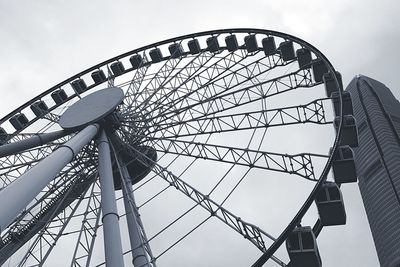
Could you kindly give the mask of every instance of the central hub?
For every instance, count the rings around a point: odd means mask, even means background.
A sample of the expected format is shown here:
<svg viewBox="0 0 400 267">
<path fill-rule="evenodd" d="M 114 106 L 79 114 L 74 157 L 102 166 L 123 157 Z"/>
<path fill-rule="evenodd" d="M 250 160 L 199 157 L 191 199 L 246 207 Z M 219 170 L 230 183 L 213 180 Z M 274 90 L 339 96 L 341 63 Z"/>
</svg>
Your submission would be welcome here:
<svg viewBox="0 0 400 267">
<path fill-rule="evenodd" d="M 136 184 L 148 175 L 154 167 L 158 157 L 155 149 L 149 146 L 143 145 L 138 145 L 128 144 L 123 141 L 119 136 L 115 135 L 111 135 L 110 139 L 121 162 L 126 167 L 129 174 L 129 178 L 132 184 Z M 120 172 L 118 164 L 115 161 L 113 164 L 113 168 L 114 186 L 115 190 L 121 190 L 121 179 Z"/>
<path fill-rule="evenodd" d="M 63 114 L 60 118 L 59 124 L 63 129 L 70 130 L 78 130 L 90 124 L 102 121 L 106 117 L 112 113 L 116 108 L 123 101 L 124 95 L 123 90 L 117 87 L 112 87 L 110 88 L 102 89 L 84 97 L 69 107 Z"/>
</svg>

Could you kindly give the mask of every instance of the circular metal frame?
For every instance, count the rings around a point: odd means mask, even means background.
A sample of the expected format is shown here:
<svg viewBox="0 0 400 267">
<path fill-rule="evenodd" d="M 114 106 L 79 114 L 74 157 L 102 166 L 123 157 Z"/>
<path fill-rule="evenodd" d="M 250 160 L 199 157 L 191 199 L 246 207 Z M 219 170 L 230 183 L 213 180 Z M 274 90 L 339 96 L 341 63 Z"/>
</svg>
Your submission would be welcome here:
<svg viewBox="0 0 400 267">
<path fill-rule="evenodd" d="M 339 91 L 343 90 L 340 85 L 336 72 L 329 60 L 317 49 L 310 44 L 294 36 L 279 32 L 266 30 L 244 28 L 242 29 L 228 29 L 202 32 L 173 38 L 136 49 L 105 61 L 81 72 L 73 76 L 45 91 L 13 111 L 0 120 L 0 127 L 13 117 L 19 114 L 23 114 L 31 105 L 49 96 L 56 91 L 67 86 L 71 86 L 74 82 L 82 79 L 95 71 L 108 68 L 109 72 L 106 79 L 100 82 L 95 82 L 85 87 L 83 92 L 79 92 L 76 87 L 72 86 L 74 93 L 69 95 L 62 101 L 48 108 L 46 112 L 39 116 L 32 118 L 21 127 L 13 132 L 7 133 L 4 141 L 8 141 L 15 137 L 25 129 L 48 114 L 53 110 L 71 100 L 77 99 L 81 94 L 101 85 L 107 83 L 120 76 L 138 69 L 134 67 L 122 70 L 121 73 L 110 72 L 110 67 L 113 63 L 117 63 L 133 55 L 142 54 L 148 54 L 150 50 L 170 44 L 175 44 L 184 41 L 207 36 L 213 37 L 223 34 L 241 34 L 271 36 L 278 37 L 293 42 L 306 49 L 310 50 L 315 57 L 323 62 L 331 74 L 335 84 Z M 271 258 L 276 251 L 282 244 L 297 225 L 299 224 L 314 200 L 318 191 L 326 180 L 327 176 L 332 164 L 332 156 L 336 150 L 341 137 L 342 127 L 342 97 L 339 93 L 340 113 L 340 120 L 339 125 L 331 153 L 328 158 L 326 164 L 311 193 L 293 219 L 273 243 L 252 266 L 262 266 L 267 260 Z M 162 62 L 174 58 L 174 55 L 169 55 L 161 58 L 159 62 Z M 140 67 L 157 63 L 150 60 L 142 63 Z M 201 53 L 208 52 L 206 48 L 202 48 Z M 181 57 L 190 52 L 182 51 Z M 134 132 L 139 136 L 145 133 L 139 132 Z M 225 50 L 228 48 L 223 46 L 218 49 Z M 247 49 L 244 45 L 238 49 Z M 257 50 L 262 50 L 259 46 Z"/>
</svg>

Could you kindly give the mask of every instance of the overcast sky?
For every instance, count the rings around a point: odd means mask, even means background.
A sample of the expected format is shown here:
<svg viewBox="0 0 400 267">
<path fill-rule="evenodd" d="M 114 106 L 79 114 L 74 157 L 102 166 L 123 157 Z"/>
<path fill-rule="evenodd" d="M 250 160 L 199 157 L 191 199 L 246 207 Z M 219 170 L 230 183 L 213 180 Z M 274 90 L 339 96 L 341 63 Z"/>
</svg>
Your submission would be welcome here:
<svg viewBox="0 0 400 267">
<path fill-rule="evenodd" d="M 248 27 L 275 30 L 293 34 L 311 43 L 328 57 L 336 69 L 342 73 L 345 86 L 357 74 L 363 74 L 383 82 L 390 88 L 397 98 L 400 98 L 399 52 L 400 42 L 400 3 L 395 0 L 340 0 L 332 1 L 308 0 L 289 1 L 285 0 L 229 1 L 225 0 L 181 1 L 172 0 L 166 1 L 101 1 L 52 0 L 18 1 L 0 0 L 0 118 L 21 104 L 69 76 L 109 58 L 141 46 L 172 37 L 200 31 L 236 27 Z M 334 235 L 322 234 L 319 242 L 325 244 L 324 249 L 330 248 L 330 253 L 326 252 L 327 259 L 324 266 L 378 266 L 369 229 L 359 194 L 358 185 L 345 185 L 343 192 L 346 200 L 348 223 L 345 230 L 338 228 Z M 340 265 L 343 261 L 334 258 L 346 257 L 348 265 Z M 340 235 L 346 235 L 347 241 L 342 243 Z"/>
</svg>

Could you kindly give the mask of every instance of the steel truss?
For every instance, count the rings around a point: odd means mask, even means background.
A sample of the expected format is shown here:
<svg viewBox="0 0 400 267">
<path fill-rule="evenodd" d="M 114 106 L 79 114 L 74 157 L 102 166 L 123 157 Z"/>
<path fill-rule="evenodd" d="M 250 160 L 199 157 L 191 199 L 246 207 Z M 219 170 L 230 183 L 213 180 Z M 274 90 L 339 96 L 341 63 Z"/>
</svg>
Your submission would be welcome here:
<svg viewBox="0 0 400 267">
<path fill-rule="evenodd" d="M 74 239 L 72 252 L 66 262 L 71 266 L 122 266 L 128 262 L 140 266 L 154 267 L 162 262 L 177 244 L 183 242 L 196 231 L 200 231 L 211 218 L 216 218 L 256 247 L 262 255 L 253 266 L 260 266 L 270 259 L 280 266 L 287 266 L 287 261 L 277 257 L 276 252 L 293 229 L 299 223 L 314 199 L 317 191 L 326 178 L 332 160 L 330 154 L 323 155 L 309 151 L 299 153 L 264 151 L 263 143 L 272 130 L 331 126 L 334 116 L 329 110 L 332 100 L 326 97 L 322 81 L 316 77 L 311 64 L 321 59 L 329 72 L 335 73 L 329 62 L 318 50 L 298 38 L 277 32 L 251 29 L 231 29 L 194 34 L 171 39 L 134 50 L 94 66 L 58 84 L 29 101 L 0 120 L 0 125 L 6 133 L 1 133 L 1 142 L 11 146 L 11 153 L 3 155 L 0 148 L 0 197 L 33 170 L 40 168 L 43 159 L 52 157 L 60 151 L 64 151 L 63 159 L 72 150 L 72 158 L 41 188 L 32 189 L 38 192 L 22 210 L 4 220 L 0 243 L 0 264 L 12 263 L 15 252 L 21 254 L 16 266 L 42 266 L 47 262 L 50 266 L 57 246 L 67 236 Z M 264 230 L 268 225 L 259 226 L 248 222 L 226 208 L 226 202 L 254 169 L 265 170 L 306 179 L 315 183 L 315 187 L 298 213 L 282 233 L 270 233 Z M 76 152 L 70 142 L 82 132 L 70 131 L 51 140 L 42 140 L 40 136 L 59 129 L 60 113 L 91 91 L 116 85 L 125 91 L 124 102 L 116 109 L 112 127 L 94 126 L 103 134 L 89 137 Z M 170 188 L 174 188 L 195 204 L 159 229 L 150 227 L 151 236 L 147 237 L 147 219 L 140 216 L 150 206 L 164 198 Z M 277 40 L 293 42 L 296 49 L 303 48 L 311 51 L 312 59 L 308 66 L 299 67 L 296 56 L 286 60 L 280 46 L 271 54 L 266 53 L 260 42 L 264 37 L 273 37 Z M 10 126 L 9 120 L 19 114 L 23 114 L 34 102 L 52 98 L 51 94 L 62 88 L 68 95 L 63 101 L 49 104 L 49 108 L 33 118 L 17 129 Z M 184 219 L 191 216 L 195 207 L 201 207 L 209 216 L 175 240 L 168 240 L 166 249 L 160 250 L 157 240 Z M 216 182 L 208 193 L 203 193 L 184 179 L 196 177 L 196 168 L 207 167 L 206 163 L 218 164 L 228 168 L 215 176 Z M 231 35 L 242 37 L 257 36 L 259 44 L 253 50 L 240 40 L 238 48 L 231 52 L 222 40 Z M 220 202 L 214 200 L 221 185 L 239 167 L 246 171 Z M 201 46 L 198 52 L 190 52 L 186 44 L 193 39 L 200 40 Z M 106 249 L 104 261 L 93 256 L 98 254 L 98 244 L 103 242 Z M 91 82 L 90 77 L 94 71 L 103 72 L 106 77 L 100 81 Z M 288 105 L 283 99 L 291 94 L 299 96 L 297 103 Z M 127 221 L 129 235 L 119 234 L 119 228 L 123 220 Z M 138 66 L 127 67 L 132 56 L 140 56 L 141 60 Z M 143 168 L 149 171 L 142 178 L 133 173 L 133 168 Z M 220 42 L 217 50 L 212 50 L 209 43 L 210 38 L 217 38 Z M 79 79 L 86 81 L 85 88 L 73 88 L 71 84 Z M 235 134 L 246 134 L 245 141 L 227 140 Z M 180 46 L 181 50 L 165 55 L 171 45 Z M 340 126 L 336 138 L 329 144 L 335 151 L 340 133 Z M 164 187 L 151 191 L 152 184 L 160 181 Z M 114 196 L 114 183 L 120 183 L 121 192 Z M 115 70 L 115 63 L 126 65 L 119 74 Z M 311 90 L 319 91 L 311 98 L 302 95 Z M 154 48 L 161 48 L 163 55 L 154 56 Z M 324 160 L 324 168 L 315 168 Z M 23 145 L 39 138 L 29 146 Z M 122 202 L 126 210 L 121 213 Z M 125 245 L 128 237 L 130 246 Z"/>
</svg>

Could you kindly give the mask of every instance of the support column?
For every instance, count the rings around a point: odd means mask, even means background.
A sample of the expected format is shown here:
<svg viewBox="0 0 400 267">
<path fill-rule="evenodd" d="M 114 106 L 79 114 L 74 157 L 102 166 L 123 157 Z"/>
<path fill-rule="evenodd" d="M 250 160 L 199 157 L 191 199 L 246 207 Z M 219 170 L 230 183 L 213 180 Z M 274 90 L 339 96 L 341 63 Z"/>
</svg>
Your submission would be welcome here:
<svg viewBox="0 0 400 267">
<path fill-rule="evenodd" d="M 48 133 L 42 133 L 23 140 L 7 144 L 0 146 L 0 157 L 4 157 L 7 156 L 35 147 L 43 145 L 47 143 L 58 139 L 68 134 L 65 130 L 59 130 L 61 131 L 57 131 Z"/>
<path fill-rule="evenodd" d="M 124 203 L 125 208 L 126 212 L 127 223 L 129 232 L 130 241 L 132 252 L 132 260 L 133 266 L 138 267 L 151 267 L 144 245 L 142 237 L 140 233 L 140 228 L 136 216 L 139 215 L 136 206 L 134 202 L 134 197 L 132 191 L 131 192 L 132 187 L 127 168 L 120 162 L 119 167 L 122 180 L 122 187 Z"/>
<path fill-rule="evenodd" d="M 5 188 L 0 191 L 0 231 L 7 227 L 18 214 L 28 205 L 51 180 L 55 178 L 58 174 L 74 157 L 82 148 L 84 146 L 90 142 L 98 132 L 98 124 L 94 124 L 88 126 L 47 157 L 42 160 Z"/>
<path fill-rule="evenodd" d="M 124 267 L 122 247 L 119 224 L 119 218 L 116 203 L 111 160 L 109 143 L 106 135 L 103 129 L 98 139 L 99 161 L 99 172 L 101 188 L 101 202 L 104 239 L 105 255 L 106 266 L 111 267 Z"/>
</svg>

